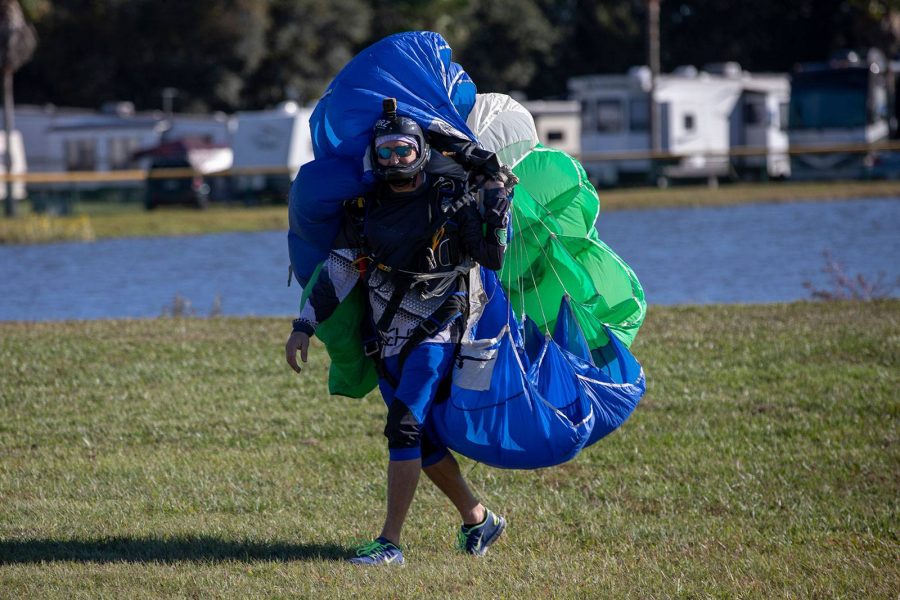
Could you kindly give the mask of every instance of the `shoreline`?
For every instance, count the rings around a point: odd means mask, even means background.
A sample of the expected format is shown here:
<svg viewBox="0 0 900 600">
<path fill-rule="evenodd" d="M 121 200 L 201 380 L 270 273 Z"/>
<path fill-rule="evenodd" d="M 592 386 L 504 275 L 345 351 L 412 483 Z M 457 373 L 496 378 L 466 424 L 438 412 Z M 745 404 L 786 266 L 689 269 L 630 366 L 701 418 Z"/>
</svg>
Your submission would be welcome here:
<svg viewBox="0 0 900 600">
<path fill-rule="evenodd" d="M 101 239 L 115 239 L 141 237 L 169 237 L 234 232 L 288 231 L 287 205 L 256 207 L 234 206 L 216 206 L 204 211 L 188 208 L 172 208 L 146 212 L 140 204 L 97 203 L 76 204 L 76 215 L 60 217 L 32 215 L 0 220 L 0 245 L 21 245 L 71 241 L 89 242 Z M 671 208 L 721 207 L 757 203 L 815 202 L 873 199 L 877 198 L 900 199 L 900 181 L 803 182 L 789 182 L 728 184 L 713 188 L 704 185 L 675 187 L 666 189 L 649 188 L 599 189 L 601 212 Z"/>
</svg>

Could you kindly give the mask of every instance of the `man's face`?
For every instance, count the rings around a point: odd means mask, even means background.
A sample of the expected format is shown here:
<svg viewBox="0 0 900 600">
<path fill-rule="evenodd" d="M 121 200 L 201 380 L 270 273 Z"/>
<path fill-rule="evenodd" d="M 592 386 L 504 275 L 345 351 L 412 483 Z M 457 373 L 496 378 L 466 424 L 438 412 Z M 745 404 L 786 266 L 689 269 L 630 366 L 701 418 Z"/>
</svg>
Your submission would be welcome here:
<svg viewBox="0 0 900 600">
<path fill-rule="evenodd" d="M 378 163 L 382 166 L 389 166 L 397 164 L 404 165 L 413 163 L 417 157 L 417 150 L 407 142 L 399 140 L 394 140 L 382 144 L 377 147 L 376 151 Z"/>
</svg>

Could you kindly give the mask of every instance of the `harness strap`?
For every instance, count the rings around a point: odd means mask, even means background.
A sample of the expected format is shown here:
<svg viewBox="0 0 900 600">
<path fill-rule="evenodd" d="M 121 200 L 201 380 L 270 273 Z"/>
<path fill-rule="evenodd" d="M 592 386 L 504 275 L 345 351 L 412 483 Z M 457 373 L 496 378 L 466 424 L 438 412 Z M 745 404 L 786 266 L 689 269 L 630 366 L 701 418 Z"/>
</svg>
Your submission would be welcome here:
<svg viewBox="0 0 900 600">
<path fill-rule="evenodd" d="M 465 280 L 461 278 L 461 290 L 450 296 L 434 313 L 424 320 L 411 332 L 399 354 L 398 363 L 398 370 L 402 372 L 405 361 L 414 348 L 426 339 L 430 338 L 456 319 L 462 318 L 463 324 L 468 320 L 468 295 L 465 289 Z M 378 376 L 386 380 L 392 387 L 397 388 L 399 381 L 385 367 L 381 353 L 382 345 L 377 328 L 384 329 L 374 325 L 370 312 L 366 319 L 370 335 L 363 340 L 363 348 L 364 354 L 373 360 Z M 459 353 L 460 345 L 457 341 L 454 350 L 453 363 Z M 449 386 L 445 391 L 449 392 Z"/>
<path fill-rule="evenodd" d="M 386 331 L 389 327 L 394 317 L 402 302 L 404 296 L 408 290 L 402 286 L 395 282 L 394 288 L 387 304 L 379 320 L 376 325 L 378 331 Z"/>
<path fill-rule="evenodd" d="M 464 322 L 467 320 L 468 307 L 467 294 L 461 282 L 462 290 L 453 294 L 429 317 L 421 322 L 410 334 L 399 354 L 399 368 L 401 372 L 407 356 L 420 343 L 440 331 L 455 319 L 462 317 Z M 454 352 L 458 353 L 460 343 L 456 342 Z"/>
</svg>

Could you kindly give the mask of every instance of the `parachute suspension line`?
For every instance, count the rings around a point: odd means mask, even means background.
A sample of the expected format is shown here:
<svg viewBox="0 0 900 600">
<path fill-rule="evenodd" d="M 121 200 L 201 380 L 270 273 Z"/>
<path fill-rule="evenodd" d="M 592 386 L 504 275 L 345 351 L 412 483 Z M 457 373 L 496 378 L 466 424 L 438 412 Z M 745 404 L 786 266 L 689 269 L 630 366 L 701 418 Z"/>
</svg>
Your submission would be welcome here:
<svg viewBox="0 0 900 600">
<path fill-rule="evenodd" d="M 512 277 L 512 268 L 506 266 L 507 273 L 505 289 L 507 290 L 506 296 L 507 312 L 507 328 L 511 325 L 512 302 L 509 291 L 511 289 Z M 512 252 L 514 262 L 518 261 L 515 241 L 514 241 L 511 249 L 508 249 L 507 252 Z M 504 283 L 501 275 L 500 279 L 502 284 Z M 516 240 L 515 236 L 513 236 L 513 240 Z"/>
<path fill-rule="evenodd" d="M 529 267 L 528 272 L 531 277 L 535 292 L 533 296 L 537 298 L 539 307 L 543 320 L 542 322 L 546 325 L 549 321 L 547 318 L 543 303 L 539 293 L 537 293 L 538 287 L 534 274 L 533 269 Z M 518 216 L 514 214 L 514 218 L 517 225 L 518 225 Z M 537 234 L 533 234 L 538 243 Z M 524 294 L 523 296 L 523 313 L 524 311 Z M 540 243 L 536 244 L 540 247 Z"/>
<path fill-rule="evenodd" d="M 514 219 L 513 252 L 515 261 L 517 265 L 521 265 L 522 257 L 524 253 L 524 240 L 521 235 L 515 235 L 518 230 L 518 221 L 514 211 L 511 211 Z M 520 272 L 516 279 L 518 285 L 519 295 L 521 302 L 521 310 L 519 313 L 519 320 L 523 319 L 525 315 L 525 308 L 524 295 L 522 292 L 524 279 L 520 268 Z M 512 269 L 509 269 L 508 277 L 507 290 L 511 290 L 513 277 Z M 510 322 L 512 310 L 508 310 L 507 325 L 510 325 Z M 507 297 L 509 308 L 512 309 L 512 303 L 509 292 Z"/>
<path fill-rule="evenodd" d="M 524 320 L 525 314 L 525 296 L 522 291 L 524 288 L 524 274 L 520 268 L 517 283 L 518 283 L 519 297 L 521 306 L 520 313 L 520 319 Z M 522 266 L 523 262 L 526 257 L 526 250 L 524 234 L 523 234 L 516 237 L 518 243 L 517 250 L 519 254 L 519 260 L 518 264 Z M 514 216 L 516 229 L 518 229 L 519 224 L 517 215 L 515 218 Z"/>
<path fill-rule="evenodd" d="M 548 263 L 559 281 L 561 286 L 572 302 L 581 306 L 585 306 L 585 304 L 572 298 L 559 275 L 556 271 L 553 261 L 549 260 L 543 245 L 539 245 Z M 647 308 L 639 304 L 640 312 L 632 321 L 620 324 L 624 327 L 628 327 L 633 326 L 635 322 L 640 323 Z M 537 219 L 544 227 L 552 238 L 556 238 L 555 233 L 546 224 L 543 219 Z M 615 260 L 624 268 L 629 269 L 622 259 L 616 255 L 614 255 Z M 574 260 L 575 258 L 566 246 L 561 246 L 568 256 Z M 594 291 L 598 296 L 602 296 L 602 293 L 594 286 Z M 551 213 L 545 210 L 547 216 L 553 217 Z M 609 325 L 607 322 L 599 321 L 604 325 Z M 531 215 L 537 217 L 533 210 Z"/>
<path fill-rule="evenodd" d="M 543 245 L 539 244 L 538 245 L 550 265 L 566 294 L 570 296 L 570 300 L 582 306 L 586 306 L 582 302 L 578 302 L 572 298 L 559 275 L 556 271 L 553 261 L 549 260 Z M 641 323 L 646 311 L 646 305 L 638 303 L 640 309 L 638 314 L 631 320 L 620 325 L 623 327 L 632 327 L 637 323 Z M 556 235 L 549 227 L 543 219 L 538 217 L 533 207 L 530 214 L 535 217 L 548 232 L 552 239 L 556 239 Z M 623 268 L 627 271 L 630 270 L 625 262 L 618 256 L 613 254 L 614 260 Z M 547 208 L 539 204 L 544 210 L 545 216 L 552 219 L 553 215 Z M 575 259 L 569 249 L 562 245 L 562 248 L 570 258 Z M 594 286 L 594 291 L 598 296 L 602 296 L 601 291 Z M 599 204 L 595 218 L 595 222 L 600 213 Z M 601 321 L 605 326 L 610 324 Z M 534 234 L 536 241 L 538 234 Z M 546 149 L 541 149 L 541 151 L 546 151 Z"/>
<path fill-rule="evenodd" d="M 506 279 L 505 286 L 507 305 L 507 327 L 511 325 L 512 302 L 510 290 L 512 289 L 513 273 L 512 274 L 513 269 L 507 264 L 503 267 L 506 268 Z M 517 265 L 519 260 L 518 249 L 518 237 L 514 234 L 512 237 L 512 247 L 506 251 L 508 253 L 512 252 L 512 259 Z M 500 278 L 501 285 L 504 283 L 502 275 Z M 512 215 L 513 211 L 511 207 L 510 212 Z"/>
<path fill-rule="evenodd" d="M 519 269 L 518 281 L 519 297 L 521 305 L 521 310 L 520 314 L 522 319 L 526 316 L 525 299 L 525 294 L 523 293 L 525 281 L 525 276 L 524 269 Z M 518 250 L 520 254 L 519 265 L 524 265 L 524 262 L 527 258 L 527 252 L 526 241 L 523 230 L 518 237 Z M 514 216 L 516 228 L 518 229 L 520 225 L 518 215 Z"/>
<path fill-rule="evenodd" d="M 553 260 L 548 255 L 546 250 L 542 244 L 537 244 L 545 258 L 545 262 L 550 265 L 551 269 L 559 282 L 566 295 L 572 297 L 565 285 L 564 281 L 556 270 Z M 548 232 L 551 239 L 556 240 L 557 238 L 556 233 L 551 229 L 546 224 L 534 211 L 532 214 L 544 227 Z M 535 241 L 539 242 L 536 232 L 534 233 Z M 548 210 L 548 216 L 550 216 Z"/>
</svg>

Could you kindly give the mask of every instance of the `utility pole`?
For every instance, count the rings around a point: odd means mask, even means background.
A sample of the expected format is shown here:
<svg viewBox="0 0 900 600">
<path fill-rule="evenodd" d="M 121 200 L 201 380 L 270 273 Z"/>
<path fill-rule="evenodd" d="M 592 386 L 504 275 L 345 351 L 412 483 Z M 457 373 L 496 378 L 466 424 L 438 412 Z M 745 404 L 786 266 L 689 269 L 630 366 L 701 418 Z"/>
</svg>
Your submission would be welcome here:
<svg viewBox="0 0 900 600">
<path fill-rule="evenodd" d="M 4 151 L 4 166 L 6 174 L 4 212 L 6 217 L 15 217 L 16 207 L 13 192 L 14 188 L 11 177 L 13 169 L 12 154 L 13 150 L 12 135 L 14 128 L 13 85 L 13 73 L 30 59 L 37 44 L 37 37 L 33 27 L 26 21 L 18 0 L 0 0 L 0 71 L 2 71 L 3 99 L 3 125 L 5 146 Z"/>
<path fill-rule="evenodd" d="M 5 185 L 4 215 L 8 218 L 16 216 L 17 210 L 14 195 L 14 186 L 11 176 L 13 172 L 13 152 L 14 148 L 12 134 L 15 130 L 13 102 L 13 68 L 5 67 L 2 74 L 3 82 L 3 119 L 4 141 L 4 171 L 7 176 Z"/>
<path fill-rule="evenodd" d="M 171 119 L 174 111 L 174 100 L 177 95 L 178 97 L 178 89 L 171 87 L 166 87 L 161 90 L 163 110 L 164 114 L 167 119 Z"/>
<path fill-rule="evenodd" d="M 660 66 L 659 20 L 660 0 L 648 0 L 647 25 L 648 30 L 647 41 L 648 63 L 651 75 L 648 106 L 649 114 L 649 130 L 651 150 L 655 153 L 661 151 L 661 142 L 659 116 L 656 105 L 655 95 Z"/>
</svg>

